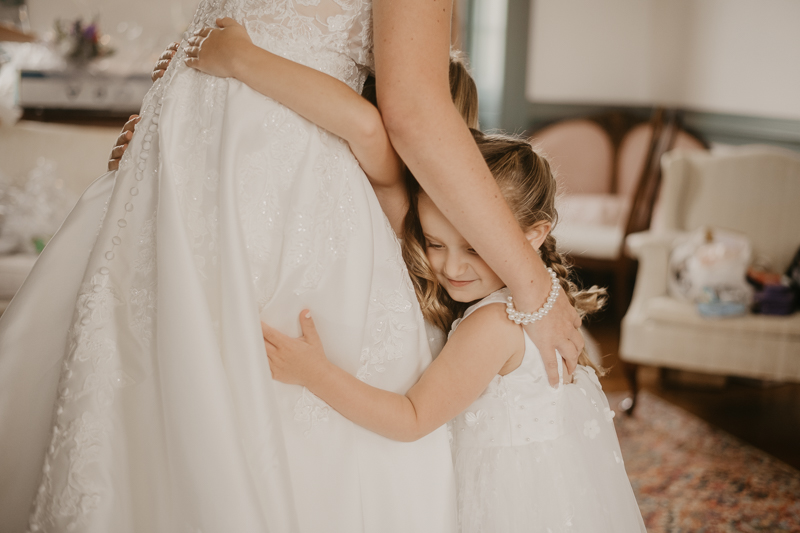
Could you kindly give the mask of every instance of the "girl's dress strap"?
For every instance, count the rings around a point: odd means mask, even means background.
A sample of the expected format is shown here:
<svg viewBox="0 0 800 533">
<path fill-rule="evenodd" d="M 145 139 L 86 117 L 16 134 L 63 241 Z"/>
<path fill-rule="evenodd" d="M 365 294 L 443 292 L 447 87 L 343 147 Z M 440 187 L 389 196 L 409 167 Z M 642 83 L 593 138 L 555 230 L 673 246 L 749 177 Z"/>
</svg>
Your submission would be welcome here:
<svg viewBox="0 0 800 533">
<path fill-rule="evenodd" d="M 448 336 L 452 335 L 458 325 L 471 314 L 478 309 L 487 305 L 495 303 L 501 303 L 505 304 L 510 293 L 508 289 L 504 287 L 494 292 L 467 308 L 467 309 L 462 317 L 454 321 Z"/>
</svg>

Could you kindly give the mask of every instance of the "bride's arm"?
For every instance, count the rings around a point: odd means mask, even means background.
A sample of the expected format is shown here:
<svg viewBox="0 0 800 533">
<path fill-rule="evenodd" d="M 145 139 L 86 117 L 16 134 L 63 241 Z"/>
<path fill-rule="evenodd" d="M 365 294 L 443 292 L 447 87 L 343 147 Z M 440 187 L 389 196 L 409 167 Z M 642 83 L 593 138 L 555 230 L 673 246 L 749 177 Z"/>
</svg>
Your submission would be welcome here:
<svg viewBox="0 0 800 533">
<path fill-rule="evenodd" d="M 316 70 L 271 53 L 253 44 L 244 27 L 228 17 L 217 21 L 220 29 L 205 28 L 188 41 L 186 65 L 215 76 L 236 78 L 258 92 L 279 102 L 312 122 L 346 140 L 359 163 L 372 184 L 386 214 L 396 231 L 400 228 L 407 209 L 407 196 L 402 177 L 403 167 L 402 162 L 392 146 L 378 109 L 342 81 Z"/>
<path fill-rule="evenodd" d="M 450 99 L 448 77 L 451 7 L 451 0 L 373 0 L 374 48 L 379 104 L 391 142 L 418 181 L 441 210 L 508 286 L 520 311 L 533 312 L 546 301 L 550 287 L 549 278 L 542 262 L 527 241 L 504 200 L 469 132 Z M 568 371 L 574 370 L 583 342 L 577 329 L 580 319 L 565 297 L 561 295 L 545 320 L 525 327 L 542 354 L 551 384 L 558 383 L 556 349 L 566 358 Z"/>
<path fill-rule="evenodd" d="M 477 310 L 461 323 L 440 354 L 431 364 L 413 387 L 404 395 L 370 386 L 328 361 L 312 320 L 304 311 L 299 318 L 304 336 L 300 339 L 291 338 L 262 323 L 265 345 L 273 376 L 277 381 L 304 386 L 344 416 L 360 426 L 393 440 L 404 441 L 416 440 L 435 430 L 464 410 L 482 393 L 508 360 L 525 349 L 520 327 L 505 319 L 505 305 L 489 305 Z"/>
</svg>

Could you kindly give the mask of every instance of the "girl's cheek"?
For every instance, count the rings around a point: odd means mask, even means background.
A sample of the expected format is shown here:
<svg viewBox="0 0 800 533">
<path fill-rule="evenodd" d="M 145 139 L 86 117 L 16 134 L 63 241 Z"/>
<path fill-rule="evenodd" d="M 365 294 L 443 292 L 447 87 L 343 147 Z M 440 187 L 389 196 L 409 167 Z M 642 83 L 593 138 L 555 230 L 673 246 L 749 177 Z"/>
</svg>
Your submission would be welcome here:
<svg viewBox="0 0 800 533">
<path fill-rule="evenodd" d="M 440 266 L 441 260 L 441 254 L 437 253 L 437 251 L 429 248 L 426 254 L 431 267 L 435 273 L 439 272 L 441 265 Z"/>
</svg>

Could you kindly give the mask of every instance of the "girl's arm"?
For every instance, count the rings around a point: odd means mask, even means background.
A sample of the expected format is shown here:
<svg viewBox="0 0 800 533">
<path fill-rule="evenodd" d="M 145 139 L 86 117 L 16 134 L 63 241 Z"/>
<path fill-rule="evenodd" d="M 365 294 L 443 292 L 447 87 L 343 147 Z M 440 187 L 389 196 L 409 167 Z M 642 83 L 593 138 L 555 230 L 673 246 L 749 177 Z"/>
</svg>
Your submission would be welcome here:
<svg viewBox="0 0 800 533">
<path fill-rule="evenodd" d="M 412 441 L 421 438 L 453 418 L 469 406 L 485 389 L 489 383 L 510 358 L 524 351 L 524 342 L 520 327 L 507 320 L 504 305 L 492 304 L 478 309 L 461 323 L 438 357 L 434 360 L 415 385 L 404 395 L 389 392 L 366 384 L 328 361 L 309 313 L 305 311 L 299 316 L 304 337 L 295 340 L 262 323 L 266 349 L 274 379 L 287 383 L 303 385 L 344 416 L 360 426 L 393 440 Z"/>
<path fill-rule="evenodd" d="M 132 138 L 135 126 L 140 120 L 139 115 L 131 115 L 120 133 L 110 156 L 108 163 L 108 171 L 117 170 L 122 157 L 127 149 L 129 143 Z M 162 77 L 179 47 L 179 43 L 173 41 L 165 50 L 161 55 L 154 68 L 151 75 L 152 81 L 154 82 Z"/>
<path fill-rule="evenodd" d="M 129 143 L 132 138 L 135 127 L 142 118 L 138 115 L 131 115 L 126 123 L 117 139 L 114 147 L 112 150 L 108 163 L 108 170 L 111 171 L 118 170 L 119 164 L 123 155 L 127 149 Z"/>
<path fill-rule="evenodd" d="M 253 44 L 245 28 L 230 18 L 216 20 L 220 29 L 204 28 L 188 41 L 186 65 L 215 76 L 235 78 L 261 93 L 279 102 L 314 123 L 347 141 L 354 155 L 370 181 L 392 226 L 398 234 L 408 205 L 407 195 L 403 181 L 403 164 L 391 144 L 378 109 L 340 80 L 311 68 L 273 54 Z"/>
<path fill-rule="evenodd" d="M 547 298 L 550 284 L 544 265 L 526 239 L 512 215 L 462 119 L 454 107 L 449 92 L 448 69 L 452 1 L 448 0 L 373 0 L 374 48 L 379 104 L 389 136 L 396 150 L 433 201 L 511 290 L 518 309 L 529 313 L 539 309 Z M 577 329 L 580 324 L 579 316 L 562 294 L 546 318 L 525 328 L 541 352 L 552 385 L 558 382 L 556 348 L 564 357 L 571 374 L 584 343 Z"/>
</svg>

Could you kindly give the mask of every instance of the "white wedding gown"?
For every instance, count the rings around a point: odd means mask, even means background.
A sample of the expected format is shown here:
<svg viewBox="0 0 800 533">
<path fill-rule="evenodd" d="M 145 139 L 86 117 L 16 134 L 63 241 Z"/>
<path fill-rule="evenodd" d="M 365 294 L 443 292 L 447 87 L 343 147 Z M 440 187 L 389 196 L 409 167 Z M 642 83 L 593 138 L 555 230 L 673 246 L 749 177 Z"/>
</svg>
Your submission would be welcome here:
<svg viewBox="0 0 800 533">
<path fill-rule="evenodd" d="M 445 533 L 455 530 L 455 488 L 445 428 L 414 443 L 395 443 L 353 425 L 303 388 L 273 382 L 263 347 L 258 316 L 288 334 L 299 335 L 298 312 L 310 307 L 330 359 L 372 385 L 404 393 L 431 361 L 423 321 L 393 234 L 364 175 L 345 142 L 235 80 L 214 78 L 185 67 L 180 52 L 163 79 L 156 83 L 143 103 L 141 120 L 118 172 L 105 174 L 90 186 L 43 254 L 0 322 L 0 532 L 185 533 L 275 532 L 332 533 Z M 244 23 L 257 45 L 333 75 L 359 91 L 371 62 L 371 4 L 361 0 L 203 0 L 189 31 L 229 15 Z"/>
</svg>

